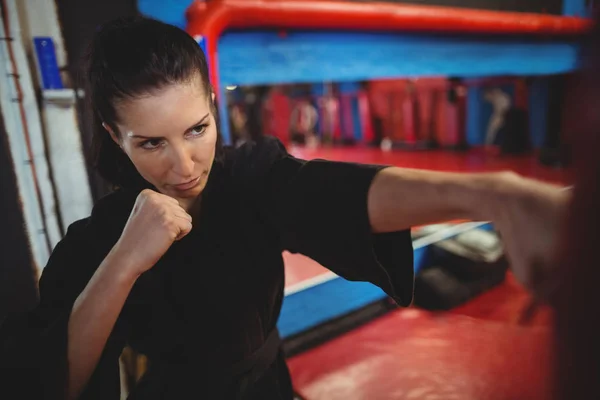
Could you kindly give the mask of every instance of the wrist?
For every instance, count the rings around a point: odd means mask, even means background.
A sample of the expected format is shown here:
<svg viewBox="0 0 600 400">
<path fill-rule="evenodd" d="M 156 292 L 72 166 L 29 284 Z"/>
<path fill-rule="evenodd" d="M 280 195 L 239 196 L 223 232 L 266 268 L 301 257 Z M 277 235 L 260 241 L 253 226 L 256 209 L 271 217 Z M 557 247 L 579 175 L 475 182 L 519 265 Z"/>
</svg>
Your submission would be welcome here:
<svg viewBox="0 0 600 400">
<path fill-rule="evenodd" d="M 521 179 L 517 174 L 510 172 L 494 172 L 492 173 L 484 173 L 473 176 L 470 189 L 466 191 L 466 195 L 464 199 L 464 203 L 467 209 L 466 213 L 469 219 L 480 221 L 496 221 L 502 218 L 507 205 L 517 198 L 522 191 L 520 183 Z"/>
<path fill-rule="evenodd" d="M 103 262 L 103 266 L 121 283 L 126 284 L 124 285 L 134 284 L 141 274 L 136 261 L 131 252 L 123 249 L 118 242 L 111 250 Z"/>
</svg>

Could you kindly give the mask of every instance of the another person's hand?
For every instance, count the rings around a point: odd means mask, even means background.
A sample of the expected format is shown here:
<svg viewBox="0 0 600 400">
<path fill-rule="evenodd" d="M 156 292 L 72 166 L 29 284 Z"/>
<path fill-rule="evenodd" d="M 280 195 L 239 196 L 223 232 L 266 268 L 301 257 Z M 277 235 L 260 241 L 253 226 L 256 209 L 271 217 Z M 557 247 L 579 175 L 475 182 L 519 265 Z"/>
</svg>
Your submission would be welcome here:
<svg viewBox="0 0 600 400">
<path fill-rule="evenodd" d="M 153 267 L 175 241 L 179 240 L 188 234 L 192 228 L 192 218 L 179 204 L 176 199 L 148 189 L 141 192 L 137 197 L 136 202 L 120 238 L 113 250 L 118 252 L 121 257 L 125 257 L 128 266 L 132 269 L 132 274 L 139 275 Z"/>
<path fill-rule="evenodd" d="M 556 186 L 524 178 L 508 172 L 502 176 L 491 200 L 493 204 L 491 212 L 496 229 L 500 232 L 511 267 L 517 279 L 535 294 L 543 296 L 547 283 L 554 279 L 552 270 L 557 254 L 558 240 L 562 226 L 563 217 L 570 199 L 570 191 Z"/>
</svg>

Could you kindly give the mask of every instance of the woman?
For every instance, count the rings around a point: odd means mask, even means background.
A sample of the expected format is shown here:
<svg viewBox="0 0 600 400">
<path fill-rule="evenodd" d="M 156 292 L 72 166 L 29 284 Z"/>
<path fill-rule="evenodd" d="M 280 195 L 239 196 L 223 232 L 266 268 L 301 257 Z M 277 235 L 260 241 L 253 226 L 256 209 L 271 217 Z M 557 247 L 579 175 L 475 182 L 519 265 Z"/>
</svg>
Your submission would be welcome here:
<svg viewBox="0 0 600 400">
<path fill-rule="evenodd" d="M 40 281 L 40 304 L 32 313 L 13 320 L 5 327 L 4 360 L 11 360 L 12 372 L 31 375 L 27 389 L 39 392 L 26 398 L 117 399 L 119 394 L 118 357 L 126 344 L 149 358 L 150 368 L 129 397 L 135 399 L 209 398 L 214 399 L 292 399 L 290 379 L 275 331 L 284 290 L 283 250 L 305 254 L 347 279 L 371 281 L 404 306 L 411 303 L 413 278 L 410 226 L 457 218 L 492 220 L 503 234 L 515 274 L 528 285 L 531 266 L 547 264 L 567 194 L 552 186 L 524 179 L 510 173 L 458 174 L 429 172 L 317 160 L 307 162 L 288 155 L 281 144 L 270 137 L 229 150 L 221 146 L 215 105 L 204 56 L 197 45 L 185 32 L 153 20 L 136 18 L 110 22 L 98 31 L 92 43 L 87 78 L 96 122 L 97 170 L 119 189 L 97 203 L 90 217 L 72 224 L 63 240 L 56 246 Z"/>
</svg>

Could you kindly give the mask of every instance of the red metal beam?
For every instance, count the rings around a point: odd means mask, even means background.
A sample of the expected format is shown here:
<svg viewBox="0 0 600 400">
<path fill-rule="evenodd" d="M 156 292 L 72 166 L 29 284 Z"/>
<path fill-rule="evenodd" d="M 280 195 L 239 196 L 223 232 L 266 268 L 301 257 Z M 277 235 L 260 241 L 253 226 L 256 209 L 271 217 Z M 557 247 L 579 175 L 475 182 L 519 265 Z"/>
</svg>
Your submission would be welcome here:
<svg viewBox="0 0 600 400">
<path fill-rule="evenodd" d="M 214 86 L 218 84 L 216 51 L 218 38 L 226 28 L 250 28 L 255 27 L 297 29 L 344 29 L 390 31 L 416 31 L 481 34 L 513 34 L 547 36 L 562 35 L 578 35 L 583 33 L 592 25 L 588 19 L 528 13 L 502 12 L 434 6 L 382 3 L 367 3 L 327 0 L 215 0 L 205 1 L 197 0 L 187 9 L 188 31 L 192 36 L 202 35 L 207 41 L 207 50 L 211 72 L 211 80 Z"/>
</svg>

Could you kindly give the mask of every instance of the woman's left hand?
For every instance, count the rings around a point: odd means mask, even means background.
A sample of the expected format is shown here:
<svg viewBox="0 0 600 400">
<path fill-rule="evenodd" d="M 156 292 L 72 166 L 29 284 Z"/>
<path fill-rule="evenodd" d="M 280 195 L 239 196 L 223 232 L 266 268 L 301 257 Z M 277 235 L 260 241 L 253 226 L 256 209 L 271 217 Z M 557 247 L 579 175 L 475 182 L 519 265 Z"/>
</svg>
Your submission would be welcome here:
<svg viewBox="0 0 600 400">
<path fill-rule="evenodd" d="M 553 281 L 554 271 L 563 219 L 571 196 L 570 191 L 560 187 L 524 178 L 512 173 L 501 174 L 493 191 L 494 196 L 490 198 L 491 204 L 489 211 L 496 229 L 500 233 L 511 268 L 516 278 L 536 295 L 545 297 L 545 291 L 548 283 Z"/>
</svg>

